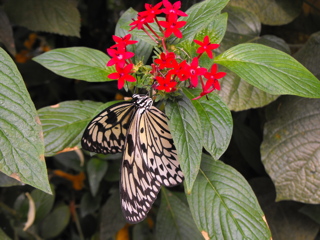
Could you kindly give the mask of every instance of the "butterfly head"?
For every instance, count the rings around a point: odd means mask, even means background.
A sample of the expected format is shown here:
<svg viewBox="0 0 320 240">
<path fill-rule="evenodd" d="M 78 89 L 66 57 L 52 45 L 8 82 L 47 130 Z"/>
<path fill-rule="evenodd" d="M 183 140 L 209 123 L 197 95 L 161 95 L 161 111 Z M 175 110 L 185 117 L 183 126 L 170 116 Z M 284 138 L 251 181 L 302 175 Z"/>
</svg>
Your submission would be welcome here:
<svg viewBox="0 0 320 240">
<path fill-rule="evenodd" d="M 153 102 L 153 101 L 148 95 L 140 94 L 133 94 L 133 97 L 132 95 L 135 104 L 136 104 L 137 107 L 142 108 L 148 108 L 152 106 Z"/>
</svg>

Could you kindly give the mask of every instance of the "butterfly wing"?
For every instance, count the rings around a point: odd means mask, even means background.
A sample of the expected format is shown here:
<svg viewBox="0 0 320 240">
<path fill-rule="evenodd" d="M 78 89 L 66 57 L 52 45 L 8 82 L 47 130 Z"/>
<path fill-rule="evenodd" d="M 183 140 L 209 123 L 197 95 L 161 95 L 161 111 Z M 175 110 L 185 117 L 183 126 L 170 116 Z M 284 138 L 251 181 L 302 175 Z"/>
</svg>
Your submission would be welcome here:
<svg viewBox="0 0 320 240">
<path fill-rule="evenodd" d="M 167 120 L 168 120 L 165 114 L 155 107 L 151 106 L 142 116 L 139 130 L 139 137 L 140 147 L 142 154 L 144 160 L 148 169 L 153 172 L 156 179 L 162 184 L 169 187 L 174 186 L 182 182 L 184 177 L 182 172 L 178 161 L 176 149 L 174 145 L 172 137 L 168 127 Z"/>
<path fill-rule="evenodd" d="M 107 108 L 97 115 L 88 125 L 84 132 L 81 142 L 82 148 L 92 152 L 107 154 L 108 153 L 113 153 L 122 152 L 126 137 L 127 131 L 131 118 L 134 113 L 136 109 L 132 102 L 122 102 L 113 105 Z"/>
<path fill-rule="evenodd" d="M 127 221 L 131 223 L 136 223 L 141 221 L 145 218 L 157 196 L 161 186 L 160 182 L 156 180 L 153 173 L 147 168 L 145 162 L 142 158 L 142 156 L 139 139 L 139 132 L 142 113 L 144 109 L 139 108 L 133 117 L 129 128 L 125 145 L 121 173 L 120 193 L 122 209 Z"/>
</svg>

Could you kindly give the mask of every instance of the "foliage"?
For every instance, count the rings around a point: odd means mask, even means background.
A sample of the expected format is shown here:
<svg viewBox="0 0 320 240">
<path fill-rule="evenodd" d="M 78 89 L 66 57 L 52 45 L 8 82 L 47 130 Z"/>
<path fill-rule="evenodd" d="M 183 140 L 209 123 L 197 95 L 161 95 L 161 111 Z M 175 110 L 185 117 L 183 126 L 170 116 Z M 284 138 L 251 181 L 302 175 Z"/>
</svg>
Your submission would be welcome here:
<svg viewBox="0 0 320 240">
<path fill-rule="evenodd" d="M 136 53 L 132 60 L 140 70 L 135 73 L 136 82 L 123 82 L 125 89 L 120 91 L 111 76 L 122 66 L 106 66 L 112 57 L 102 52 L 113 44 L 111 34 L 123 37 L 127 35 L 132 19 L 137 19 L 138 12 L 129 7 L 136 8 L 142 1 L 119 1 L 119 6 L 105 0 L 105 9 L 98 5 L 103 2 L 69 1 L 10 0 L 0 4 L 0 43 L 4 48 L 0 48 L 0 179 L 0 239 L 130 239 L 177 239 L 270 239 L 272 234 L 275 239 L 314 239 L 319 231 L 319 207 L 320 201 L 319 182 L 320 89 L 318 61 L 320 55 L 319 26 L 310 24 L 310 17 L 319 18 L 314 12 L 300 1 L 293 1 L 207 0 L 188 7 L 187 1 L 182 2 L 188 16 L 178 18 L 188 23 L 180 28 L 183 37 L 171 35 L 167 40 L 168 46 L 180 57 L 189 61 L 198 56 L 196 40 L 202 42 L 207 35 L 211 43 L 220 44 L 220 48 L 214 48 L 214 59 L 204 54 L 198 60 L 199 66 L 210 69 L 213 64 L 219 64 L 219 70 L 228 73 L 225 77 L 218 78 L 221 90 L 208 93 L 202 81 L 199 88 L 192 88 L 191 82 L 181 81 L 169 88 L 159 88 L 161 81 L 150 83 L 148 76 L 151 61 L 160 58 L 161 46 L 154 43 L 145 32 L 134 29 L 130 33 L 137 44 L 129 45 L 127 50 Z M 169 118 L 169 127 L 178 153 L 180 164 L 185 176 L 184 184 L 170 189 L 164 187 L 145 221 L 129 227 L 122 215 L 118 188 L 120 176 L 121 154 L 93 155 L 80 149 L 80 142 L 84 129 L 93 117 L 128 94 L 133 87 L 157 90 L 157 104 Z M 283 39 L 286 35 L 269 26 L 287 25 L 301 32 L 301 19 L 305 21 L 304 35 L 311 38 L 296 50 L 291 38 L 289 46 Z M 309 18 L 298 14 L 302 9 Z M 270 35 L 271 28 L 277 36 Z"/>
</svg>

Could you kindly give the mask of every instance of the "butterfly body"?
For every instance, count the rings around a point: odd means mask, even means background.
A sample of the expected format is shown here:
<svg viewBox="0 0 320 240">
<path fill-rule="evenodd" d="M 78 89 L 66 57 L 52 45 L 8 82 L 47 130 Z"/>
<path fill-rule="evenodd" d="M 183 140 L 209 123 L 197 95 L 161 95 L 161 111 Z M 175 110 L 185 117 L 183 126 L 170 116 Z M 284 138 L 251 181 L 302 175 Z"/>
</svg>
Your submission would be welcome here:
<svg viewBox="0 0 320 240">
<path fill-rule="evenodd" d="M 142 221 L 152 206 L 162 185 L 171 187 L 183 182 L 183 175 L 181 171 L 172 137 L 169 130 L 166 115 L 152 105 L 153 103 L 152 99 L 145 95 L 133 94 L 133 102 L 126 102 L 118 103 L 109 107 L 96 116 L 89 124 L 84 133 L 82 140 L 82 147 L 87 150 L 106 154 L 110 153 L 123 152 L 120 186 L 120 194 L 122 210 L 127 221 L 131 223 L 136 223 Z"/>
</svg>

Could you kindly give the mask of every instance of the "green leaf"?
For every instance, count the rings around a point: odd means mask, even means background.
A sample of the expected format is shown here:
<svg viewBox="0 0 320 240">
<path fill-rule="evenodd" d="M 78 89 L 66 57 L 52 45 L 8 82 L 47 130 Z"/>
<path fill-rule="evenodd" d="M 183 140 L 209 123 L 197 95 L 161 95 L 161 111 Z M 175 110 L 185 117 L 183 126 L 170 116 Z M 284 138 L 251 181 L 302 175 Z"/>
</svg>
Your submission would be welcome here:
<svg viewBox="0 0 320 240">
<path fill-rule="evenodd" d="M 227 72 L 227 74 L 224 78 L 220 80 L 221 90 L 216 93 L 223 99 L 223 100 L 227 105 L 230 110 L 237 111 L 248 110 L 246 109 L 262 107 L 266 105 L 278 98 L 278 95 L 272 95 L 265 92 L 257 88 L 243 80 L 234 73 L 228 70 L 229 69 L 220 68 L 220 72 L 221 71 Z"/>
<path fill-rule="evenodd" d="M 316 237 L 319 230 L 319 225 L 310 218 L 301 213 L 301 207 L 303 204 L 297 202 L 291 201 L 287 201 L 275 202 L 275 192 L 274 185 L 269 177 L 258 177 L 250 180 L 250 184 L 260 202 L 262 210 L 265 213 L 268 224 L 271 230 L 273 239 L 288 239 L 293 240 L 308 239 L 312 240 L 317 239 Z"/>
<path fill-rule="evenodd" d="M 187 205 L 171 192 L 163 187 L 161 193 L 161 203 L 157 217 L 156 226 L 156 230 L 155 234 L 157 239 L 176 240 L 189 240 L 204 239 L 198 231 L 196 226 L 193 220 L 189 209 Z"/>
<path fill-rule="evenodd" d="M 193 5 L 193 6 L 186 11 L 188 15 L 187 17 L 183 17 L 179 18 L 179 21 L 186 21 L 187 23 L 181 30 L 183 37 L 182 39 L 176 39 L 177 43 L 179 41 L 184 41 L 190 38 L 192 38 L 198 33 L 204 29 L 211 23 L 213 22 L 216 17 L 220 12 L 226 5 L 228 2 L 228 0 L 208 0 Z"/>
<path fill-rule="evenodd" d="M 143 40 L 138 37 L 142 34 L 145 34 L 143 30 L 139 30 L 140 34 L 138 35 L 132 35 L 131 39 L 134 40 L 138 41 L 138 43 L 127 46 L 127 50 L 131 52 L 134 52 L 135 54 L 133 58 L 134 62 L 137 63 L 141 60 L 145 65 L 149 58 L 153 49 L 153 46 L 157 45 L 152 40 L 152 44 Z M 122 14 L 116 26 L 115 35 L 119 37 L 123 37 L 131 32 L 128 31 L 127 28 L 132 21 L 133 18 L 134 20 L 137 16 L 137 12 L 131 8 L 126 11 L 126 12 Z M 151 40 L 149 36 L 147 36 L 149 41 L 150 40 Z"/>
<path fill-rule="evenodd" d="M 143 221 L 139 223 L 134 225 L 132 231 L 132 240 L 154 240 L 154 235 L 152 231 L 150 231 L 149 225 L 147 221 Z"/>
<path fill-rule="evenodd" d="M 320 81 L 314 76 L 303 66 L 290 56 L 278 50 L 258 44 L 250 43 L 235 46 L 215 58 L 215 62 L 226 67 L 235 73 L 247 82 L 264 91 L 274 95 L 289 94 L 313 98 L 320 98 Z"/>
<path fill-rule="evenodd" d="M 165 108 L 166 114 L 169 118 L 168 125 L 174 141 L 175 146 L 177 150 L 179 162 L 185 177 L 186 189 L 187 192 L 190 192 L 199 170 L 201 160 L 202 146 L 203 146 L 202 139 L 202 129 L 200 120 L 197 112 L 192 103 L 190 99 L 183 95 L 182 98 L 175 102 L 168 101 Z"/>
<path fill-rule="evenodd" d="M 105 66 L 110 59 L 106 54 L 100 51 L 84 47 L 71 47 L 69 48 L 55 49 L 48 52 L 42 54 L 32 59 L 57 74 L 67 78 L 71 78 L 91 82 L 98 82 L 111 81 L 106 77 L 111 73 L 115 72 L 115 68 Z"/>
<path fill-rule="evenodd" d="M 223 38 L 224 35 L 226 30 L 227 24 L 228 15 L 225 13 L 224 14 L 220 14 L 215 17 L 207 26 L 207 27 L 200 32 L 195 35 L 194 39 L 201 41 L 203 41 L 203 40 L 205 36 L 209 36 L 210 42 L 215 43 L 220 43 Z M 198 50 L 199 45 L 198 45 L 192 41 L 183 41 L 176 45 L 176 48 L 183 48 L 184 52 L 186 52 L 190 58 L 191 59 L 198 56 L 200 54 L 196 53 L 197 48 Z M 214 60 L 209 58 L 207 54 L 203 54 L 199 60 L 199 64 L 201 67 L 210 68 L 213 63 Z"/>
<path fill-rule="evenodd" d="M 13 34 L 12 27 L 9 20 L 7 15 L 6 12 L 5 13 L 1 7 L 0 10 L 0 43 L 2 42 L 6 48 L 13 56 L 16 55 L 16 51 L 15 46 Z"/>
<path fill-rule="evenodd" d="M 42 124 L 44 137 L 45 147 L 45 156 L 52 156 L 62 151 L 67 148 L 73 148 L 79 145 L 82 134 L 85 128 L 91 119 L 95 116 L 96 110 L 99 106 L 104 104 L 90 101 L 66 101 L 59 104 L 48 107 L 42 108 L 38 110 L 39 116 Z"/>
<path fill-rule="evenodd" d="M 271 234 L 264 219 L 264 215 L 252 190 L 246 180 L 235 170 L 231 167 L 206 155 L 203 155 L 201 167 L 199 174 L 194 184 L 192 191 L 187 197 L 191 211 L 197 225 L 203 236 L 209 236 L 205 239 L 271 239 Z"/>
<path fill-rule="evenodd" d="M 260 1 L 252 0 L 230 0 L 230 4 L 234 6 L 238 6 L 249 10 L 255 13 L 260 19 L 263 24 L 270 25 L 283 25 L 288 23 L 294 20 L 300 13 L 302 4 L 302 0 L 294 0 L 296 1 L 288 0 L 258 0 Z"/>
<path fill-rule="evenodd" d="M 77 152 L 75 151 L 66 151 L 68 152 L 63 152 L 58 154 L 53 157 L 54 161 L 55 161 L 68 169 L 71 169 L 77 172 L 80 172 L 84 170 L 83 167 L 83 159 L 82 162 Z"/>
<path fill-rule="evenodd" d="M 31 196 L 34 201 L 36 209 L 35 223 L 40 222 L 51 210 L 53 206 L 55 198 L 55 196 L 53 195 L 48 194 L 36 189 L 31 192 Z M 54 190 L 52 187 L 52 191 L 54 194 Z"/>
<path fill-rule="evenodd" d="M 17 68 L 8 54 L 4 50 L 0 48 L 0 134 L 0 170 L 4 173 L 24 183 L 29 184 L 46 192 L 51 194 L 44 157 L 44 147 L 42 135 L 42 131 L 38 116 L 34 105 L 31 99 L 21 76 Z"/>
<path fill-rule="evenodd" d="M 131 29 L 130 23 L 134 22 L 133 21 L 132 19 L 137 19 L 138 12 L 131 8 L 130 8 L 125 12 L 123 14 L 117 24 L 116 32 L 120 31 L 118 28 L 118 27 L 122 29 L 122 30 L 129 31 L 130 27 Z M 134 36 L 137 37 L 152 46 L 157 46 L 157 43 L 150 38 L 143 30 L 133 29 L 133 30 L 129 32 Z M 150 27 L 160 36 L 162 35 L 156 23 L 149 23 Z"/>
<path fill-rule="evenodd" d="M 97 197 L 93 197 L 89 192 L 87 192 L 82 196 L 80 204 L 81 216 L 81 217 L 85 217 L 86 215 L 94 213 L 98 208 L 99 210 L 101 200 L 101 196 Z"/>
<path fill-rule="evenodd" d="M 7 187 L 23 185 L 24 184 L 19 181 L 13 178 L 8 176 L 1 172 L 0 173 L 0 187 Z"/>
<path fill-rule="evenodd" d="M 5 1 L 5 9 L 8 15 L 10 20 L 14 23 L 26 27 L 33 31 L 41 31 L 60 34 L 63 35 L 80 37 L 80 14 L 76 6 L 72 1 L 58 0 L 33 0 L 23 1 L 15 0 Z"/>
<path fill-rule="evenodd" d="M 100 239 L 108 239 L 116 234 L 120 229 L 126 225 L 126 222 L 124 217 L 122 214 L 122 212 L 120 204 L 120 194 L 118 190 L 117 190 L 112 189 L 111 194 L 112 194 L 105 204 L 103 205 L 101 213 L 100 230 Z"/>
<path fill-rule="evenodd" d="M 67 226 L 69 222 L 70 218 L 70 211 L 68 206 L 64 204 L 61 204 L 58 206 L 41 222 L 39 231 L 41 236 L 46 239 L 55 237 L 62 233 L 63 231 Z"/>
<path fill-rule="evenodd" d="M 250 166 L 252 168 L 258 173 L 262 176 L 265 175 L 265 171 L 263 165 L 261 161 L 260 148 L 261 142 L 262 140 L 260 139 L 255 131 L 240 121 L 236 119 L 234 119 L 234 129 L 232 137 L 233 137 L 233 141 L 237 146 L 239 151 L 243 157 Z"/>
<path fill-rule="evenodd" d="M 102 160 L 97 158 L 91 158 L 88 163 L 87 165 L 87 169 L 88 179 L 90 185 L 90 189 L 93 196 L 96 196 L 97 193 L 99 188 L 100 183 L 103 177 L 107 171 L 108 167 L 108 163 L 106 160 Z"/>
<path fill-rule="evenodd" d="M 247 10 L 242 8 L 234 7 L 228 5 L 228 6 L 222 10 L 228 14 L 228 18 L 227 29 L 224 37 L 221 43 L 219 48 L 214 51 L 220 53 L 225 51 L 231 47 L 241 43 L 247 42 L 258 37 L 260 33 L 261 29 L 261 24 L 259 20 L 256 15 L 251 12 Z"/>
<path fill-rule="evenodd" d="M 264 36 L 254 38 L 248 42 L 253 43 L 257 43 L 265 45 L 279 50 L 288 54 L 292 53 L 291 52 L 289 45 L 282 39 L 276 36 L 272 35 L 262 35 Z"/>
<path fill-rule="evenodd" d="M 0 230 L 0 239 L 5 240 L 13 240 L 11 238 L 7 236 L 7 235 L 2 229 L 1 227 Z"/>
<path fill-rule="evenodd" d="M 228 5 L 223 11 L 227 12 L 228 14 L 228 25 L 227 32 L 237 34 L 250 36 L 255 37 L 259 36 L 259 35 L 261 31 L 261 24 L 258 17 L 253 13 L 246 9 L 245 8 L 235 7 Z"/>
<path fill-rule="evenodd" d="M 267 123 L 265 124 L 263 141 L 261 147 L 262 160 L 266 170 L 275 184 L 277 193 L 277 200 L 293 200 L 313 204 L 320 203 L 320 192 L 318 186 L 320 180 L 320 176 L 317 169 L 320 157 L 320 144 L 319 140 L 320 130 L 320 99 L 305 99 L 291 96 L 287 96 L 281 98 L 267 109 Z"/>
<path fill-rule="evenodd" d="M 197 100 L 192 100 L 192 103 L 196 109 L 200 118 L 201 126 L 203 130 L 203 144 L 206 150 L 216 159 L 217 159 L 224 153 L 228 146 L 232 135 L 232 130 L 233 122 L 230 110 L 220 98 L 220 97 L 213 93 L 207 95 L 208 99 L 205 96 Z M 200 95 L 201 89 L 189 89 L 185 88 L 184 92 L 188 98 L 192 99 Z"/>
<path fill-rule="evenodd" d="M 299 51 L 295 53 L 294 57 L 315 75 L 319 75 L 320 77 L 319 61 L 320 63 L 320 43 L 319 45 L 320 39 L 320 32 L 319 32 L 312 34 L 306 43 Z"/>
<path fill-rule="evenodd" d="M 306 215 L 316 222 L 318 224 L 320 224 L 320 205 L 307 205 L 303 206 L 300 210 L 300 212 Z"/>
</svg>

